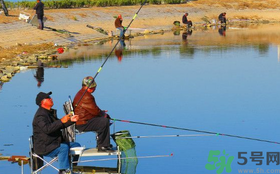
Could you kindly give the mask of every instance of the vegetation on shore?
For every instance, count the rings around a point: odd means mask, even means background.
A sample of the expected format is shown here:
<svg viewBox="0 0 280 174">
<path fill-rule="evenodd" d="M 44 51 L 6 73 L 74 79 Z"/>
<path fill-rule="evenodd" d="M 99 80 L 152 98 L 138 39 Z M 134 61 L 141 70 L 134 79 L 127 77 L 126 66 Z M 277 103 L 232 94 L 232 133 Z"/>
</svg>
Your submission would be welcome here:
<svg viewBox="0 0 280 174">
<path fill-rule="evenodd" d="M 136 5 L 141 4 L 146 1 L 144 0 L 43 0 L 43 2 L 45 6 L 45 8 L 53 9 L 62 8 L 72 8 L 89 7 L 93 7 L 95 6 L 100 7 L 111 6 L 115 6 Z M 36 1 L 28 1 L 14 2 L 6 1 L 5 3 L 8 8 L 32 8 L 36 5 Z M 147 0 L 147 3 L 152 4 L 178 4 L 182 3 L 182 0 Z"/>
<path fill-rule="evenodd" d="M 198 5 L 206 5 L 206 6 L 210 5 L 213 7 L 221 7 L 229 9 L 235 9 L 239 10 L 246 9 L 256 9 L 260 10 L 267 9 L 276 9 L 280 7 L 280 0 L 147 0 L 147 4 L 177 4 L 186 3 L 191 7 L 195 7 Z M 137 5 L 142 4 L 146 0 L 43 0 L 45 7 L 49 9 L 68 8 L 94 7 L 95 6 L 99 7 L 112 6 L 116 6 Z M 24 0 L 20 2 L 12 2 L 8 0 L 5 3 L 7 7 L 11 9 L 14 8 L 25 8 L 32 9 L 35 5 L 37 1 L 28 1 Z M 1 8 L 1 3 L 0 6 Z"/>
</svg>

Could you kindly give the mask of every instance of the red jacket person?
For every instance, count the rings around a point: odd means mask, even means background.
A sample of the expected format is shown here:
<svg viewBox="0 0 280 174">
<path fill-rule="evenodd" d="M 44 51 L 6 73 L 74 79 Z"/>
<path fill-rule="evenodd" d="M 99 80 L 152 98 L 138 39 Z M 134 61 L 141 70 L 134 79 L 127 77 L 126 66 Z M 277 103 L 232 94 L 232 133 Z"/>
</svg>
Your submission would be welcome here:
<svg viewBox="0 0 280 174">
<path fill-rule="evenodd" d="M 105 111 L 101 110 L 97 105 L 94 97 L 91 93 L 95 91 L 97 85 L 93 78 L 94 77 L 88 76 L 83 79 L 82 83 L 82 87 L 78 92 L 75 97 L 73 103 L 74 108 L 74 112 L 80 116 L 80 118 L 76 123 L 76 127 L 79 131 L 84 132 L 88 132 L 93 131 L 97 132 L 98 135 L 97 142 L 98 151 L 103 151 L 108 152 L 112 151 L 110 143 L 110 127 L 109 129 L 110 123 L 109 116 L 107 115 Z M 83 97 L 81 96 L 85 93 Z"/>
</svg>

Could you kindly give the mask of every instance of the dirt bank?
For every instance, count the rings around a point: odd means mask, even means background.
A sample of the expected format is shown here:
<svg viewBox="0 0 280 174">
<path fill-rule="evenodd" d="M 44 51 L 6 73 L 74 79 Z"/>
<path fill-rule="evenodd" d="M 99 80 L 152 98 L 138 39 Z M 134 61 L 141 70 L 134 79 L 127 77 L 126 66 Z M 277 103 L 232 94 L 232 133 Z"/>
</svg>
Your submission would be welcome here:
<svg viewBox="0 0 280 174">
<path fill-rule="evenodd" d="M 0 16 L 0 45 L 1 49 L 0 56 L 0 63 L 3 58 L 8 59 L 16 56 L 21 52 L 27 51 L 33 53 L 46 47 L 40 44 L 49 43 L 48 50 L 52 44 L 63 45 L 97 39 L 107 38 L 108 36 L 85 26 L 88 25 L 96 27 L 100 27 L 107 31 L 117 31 L 114 27 L 114 16 L 122 13 L 124 20 L 124 26 L 128 25 L 136 11 L 139 9 L 140 5 L 138 6 L 110 7 L 100 7 L 73 9 L 57 9 L 45 10 L 45 14 L 49 20 L 44 25 L 63 32 L 52 31 L 51 29 L 39 30 L 27 23 L 18 19 L 19 13 L 23 11 L 31 16 L 34 14 L 34 10 L 10 10 L 11 16 L 5 17 L 2 12 Z M 221 0 L 198 0 L 186 4 L 174 5 L 145 5 L 140 12 L 138 16 L 132 24 L 130 28 L 141 28 L 149 30 L 171 29 L 175 20 L 181 21 L 181 17 L 185 12 L 189 12 L 189 18 L 193 21 L 196 26 L 200 26 L 205 22 L 201 19 L 206 16 L 210 19 L 216 19 L 220 12 L 226 11 L 228 19 L 233 20 L 242 20 L 246 19 L 255 22 L 261 22 L 265 21 L 276 22 L 280 22 L 280 11 L 276 7 L 280 2 L 271 0 L 266 1 L 262 0 L 257 1 L 231 0 L 226 2 Z M 270 6 L 264 4 L 275 4 Z"/>
</svg>

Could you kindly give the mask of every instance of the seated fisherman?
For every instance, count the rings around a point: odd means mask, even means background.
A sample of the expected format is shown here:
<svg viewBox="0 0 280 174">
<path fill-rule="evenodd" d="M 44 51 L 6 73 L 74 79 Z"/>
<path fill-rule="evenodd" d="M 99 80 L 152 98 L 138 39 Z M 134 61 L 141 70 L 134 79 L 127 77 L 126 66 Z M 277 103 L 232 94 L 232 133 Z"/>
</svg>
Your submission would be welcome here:
<svg viewBox="0 0 280 174">
<path fill-rule="evenodd" d="M 91 93 L 95 91 L 97 85 L 93 78 L 94 77 L 88 76 L 83 79 L 82 83 L 82 87 L 78 92 L 75 97 L 73 102 L 74 112 L 80 116 L 80 120 L 76 122 L 76 129 L 77 129 L 82 132 L 88 132 L 93 131 L 97 132 L 98 136 L 97 141 L 98 152 L 112 152 L 112 146 L 110 143 L 110 118 L 108 114 L 106 114 L 106 111 L 100 109 L 97 105 L 94 97 Z M 82 97 L 83 93 L 85 95 Z"/>
<path fill-rule="evenodd" d="M 226 24 L 226 12 L 224 12 L 220 14 L 218 18 L 221 23 L 222 24 Z"/>
<path fill-rule="evenodd" d="M 73 124 L 80 119 L 78 115 L 69 116 L 71 115 L 66 115 L 59 119 L 58 119 L 56 114 L 56 110 L 52 109 L 53 104 L 53 100 L 50 96 L 53 92 L 46 93 L 40 92 L 36 98 L 36 103 L 39 107 L 34 117 L 32 125 L 33 125 L 33 135 L 34 151 L 36 154 L 53 158 L 58 156 L 59 168 L 59 174 L 69 173 L 70 168 L 69 157 L 69 152 L 70 148 L 75 147 L 80 147 L 80 144 L 75 142 L 65 142 L 63 138 L 61 130 Z M 72 159 L 75 161 L 76 159 Z"/>
<path fill-rule="evenodd" d="M 185 13 L 182 18 L 182 23 L 186 24 L 187 28 L 192 27 L 192 21 L 187 19 L 188 13 Z"/>
</svg>

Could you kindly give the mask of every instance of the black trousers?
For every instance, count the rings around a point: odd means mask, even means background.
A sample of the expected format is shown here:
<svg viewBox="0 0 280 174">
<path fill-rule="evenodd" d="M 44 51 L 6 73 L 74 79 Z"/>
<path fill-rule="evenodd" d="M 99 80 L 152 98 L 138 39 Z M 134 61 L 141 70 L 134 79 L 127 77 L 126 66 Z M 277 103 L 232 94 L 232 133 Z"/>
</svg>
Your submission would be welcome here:
<svg viewBox="0 0 280 174">
<path fill-rule="evenodd" d="M 76 125 L 76 128 L 81 132 L 89 132 L 93 131 L 97 132 L 98 135 L 97 144 L 98 147 L 109 147 L 110 145 L 110 128 L 109 119 L 104 117 L 95 117 L 91 119 L 85 124 L 83 125 Z"/>
<path fill-rule="evenodd" d="M 192 27 L 193 23 L 192 25 L 192 21 L 188 21 L 185 23 L 187 27 Z"/>
<path fill-rule="evenodd" d="M 226 18 L 221 18 L 220 20 L 221 24 L 226 23 Z"/>
</svg>

